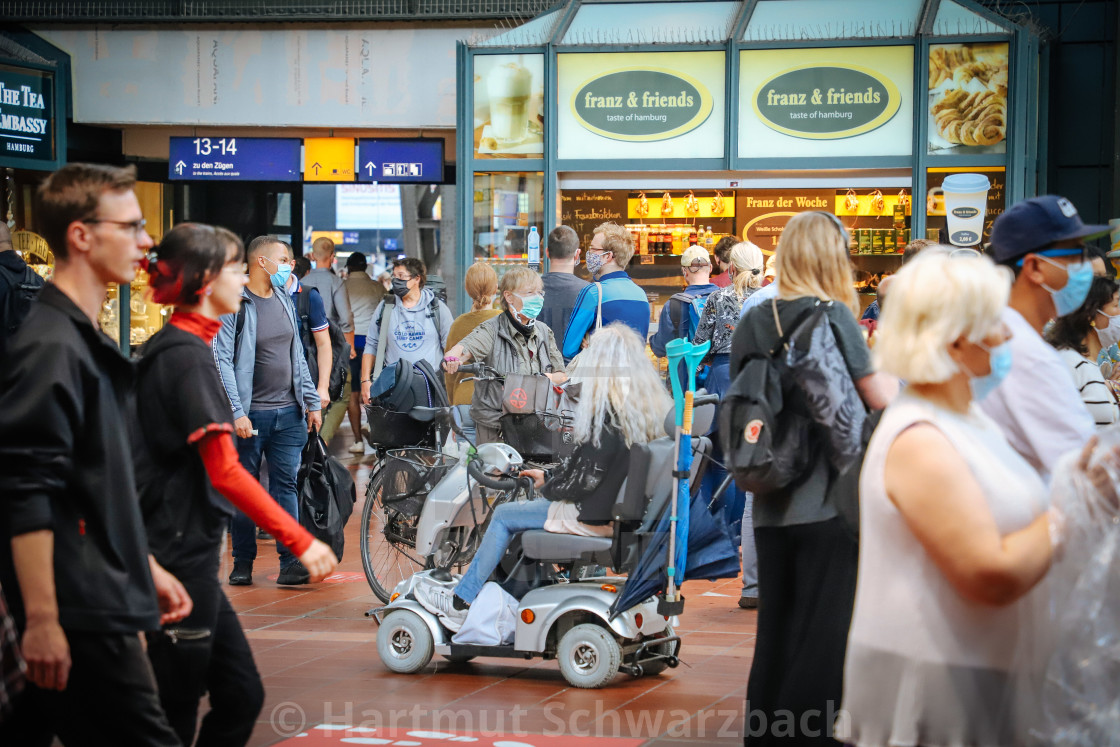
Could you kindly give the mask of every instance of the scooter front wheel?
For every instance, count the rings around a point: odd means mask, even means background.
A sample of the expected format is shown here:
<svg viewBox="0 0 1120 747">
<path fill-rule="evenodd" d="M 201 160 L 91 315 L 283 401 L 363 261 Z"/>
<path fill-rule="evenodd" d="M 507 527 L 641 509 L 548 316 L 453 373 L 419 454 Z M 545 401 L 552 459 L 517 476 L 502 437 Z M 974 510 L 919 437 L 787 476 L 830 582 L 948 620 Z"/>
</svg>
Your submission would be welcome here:
<svg viewBox="0 0 1120 747">
<path fill-rule="evenodd" d="M 621 646 L 610 631 L 594 623 L 584 623 L 573 627 L 560 639 L 556 657 L 562 674 L 571 685 L 581 688 L 600 688 L 616 676 L 621 664 Z"/>
<path fill-rule="evenodd" d="M 388 603 L 393 590 L 401 581 L 410 577 L 416 572 L 425 568 L 425 564 L 415 553 L 415 534 L 417 517 L 406 517 L 391 509 L 386 509 L 382 499 L 382 473 L 379 469 L 370 479 L 362 512 L 362 529 L 360 537 L 360 549 L 366 578 L 375 596 L 384 603 Z"/>
<path fill-rule="evenodd" d="M 409 610 L 399 609 L 388 613 L 378 629 L 377 640 L 377 650 L 382 663 L 393 672 L 411 674 L 420 671 L 430 663 L 434 652 L 434 638 L 426 623 L 415 613 Z"/>
</svg>

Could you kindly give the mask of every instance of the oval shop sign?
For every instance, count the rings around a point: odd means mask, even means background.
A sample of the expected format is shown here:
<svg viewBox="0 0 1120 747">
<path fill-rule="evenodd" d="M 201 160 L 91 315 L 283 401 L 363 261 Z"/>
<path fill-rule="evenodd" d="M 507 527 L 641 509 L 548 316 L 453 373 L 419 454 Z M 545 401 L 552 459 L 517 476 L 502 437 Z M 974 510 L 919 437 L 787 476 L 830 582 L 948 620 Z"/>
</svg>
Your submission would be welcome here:
<svg viewBox="0 0 1120 747">
<path fill-rule="evenodd" d="M 887 123 L 899 111 L 901 99 L 898 87 L 890 80 L 873 71 L 859 67 L 833 64 L 825 66 L 814 65 L 795 68 L 778 74 L 763 83 L 756 92 L 753 103 L 756 114 L 765 125 L 784 134 L 806 139 L 841 139 L 867 133 Z"/>
<path fill-rule="evenodd" d="M 706 121 L 713 108 L 713 97 L 701 82 L 685 74 L 661 69 L 636 67 L 614 70 L 600 74 L 583 83 L 575 92 L 570 103 L 573 114 L 583 127 L 602 136 L 617 140 L 640 142 L 666 140 L 694 130 Z"/>
</svg>

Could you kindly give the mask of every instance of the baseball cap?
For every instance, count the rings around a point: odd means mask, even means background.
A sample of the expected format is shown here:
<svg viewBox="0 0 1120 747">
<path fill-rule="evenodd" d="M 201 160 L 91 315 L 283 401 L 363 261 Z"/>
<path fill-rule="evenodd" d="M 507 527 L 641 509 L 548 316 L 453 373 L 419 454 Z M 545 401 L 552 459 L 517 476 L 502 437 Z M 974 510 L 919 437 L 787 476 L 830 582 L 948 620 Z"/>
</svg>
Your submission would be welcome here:
<svg viewBox="0 0 1120 747">
<path fill-rule="evenodd" d="M 711 265 L 710 257 L 705 248 L 698 245 L 694 245 L 687 248 L 681 255 L 681 266 L 686 267 L 697 265 Z"/>
<path fill-rule="evenodd" d="M 990 247 L 992 257 L 998 263 L 1006 263 L 1050 246 L 1058 242 L 1080 238 L 1089 239 L 1098 237 L 1110 231 L 1108 225 L 1087 225 L 1083 223 L 1074 205 L 1066 198 L 1055 195 L 1044 195 L 1020 201 L 996 218 L 992 229 Z"/>
</svg>

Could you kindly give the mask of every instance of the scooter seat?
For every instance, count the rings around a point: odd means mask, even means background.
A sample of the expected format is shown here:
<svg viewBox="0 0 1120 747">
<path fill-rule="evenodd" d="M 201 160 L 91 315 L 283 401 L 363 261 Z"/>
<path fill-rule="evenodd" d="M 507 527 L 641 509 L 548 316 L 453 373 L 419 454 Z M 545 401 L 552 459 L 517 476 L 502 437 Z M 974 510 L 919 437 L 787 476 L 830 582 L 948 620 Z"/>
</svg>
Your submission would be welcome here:
<svg viewBox="0 0 1120 747">
<path fill-rule="evenodd" d="M 592 537 L 555 533 L 542 530 L 529 530 L 521 534 L 522 547 L 524 556 L 532 560 L 562 562 L 572 562 L 587 558 L 597 553 L 606 553 L 612 549 L 612 537 Z"/>
</svg>

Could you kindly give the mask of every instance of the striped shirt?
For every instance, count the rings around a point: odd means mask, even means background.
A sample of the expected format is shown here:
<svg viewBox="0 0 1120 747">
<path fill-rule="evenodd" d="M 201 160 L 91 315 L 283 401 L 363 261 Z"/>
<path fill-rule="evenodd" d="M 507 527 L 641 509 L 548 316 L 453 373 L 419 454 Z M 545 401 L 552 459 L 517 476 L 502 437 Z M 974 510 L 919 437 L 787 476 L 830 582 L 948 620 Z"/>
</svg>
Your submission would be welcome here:
<svg viewBox="0 0 1120 747">
<path fill-rule="evenodd" d="M 1083 356 L 1075 350 L 1064 349 L 1058 351 L 1063 361 L 1069 366 L 1075 383 L 1080 392 L 1083 401 L 1093 419 L 1098 430 L 1120 421 L 1120 406 L 1111 388 L 1106 382 L 1098 365 Z"/>
</svg>

